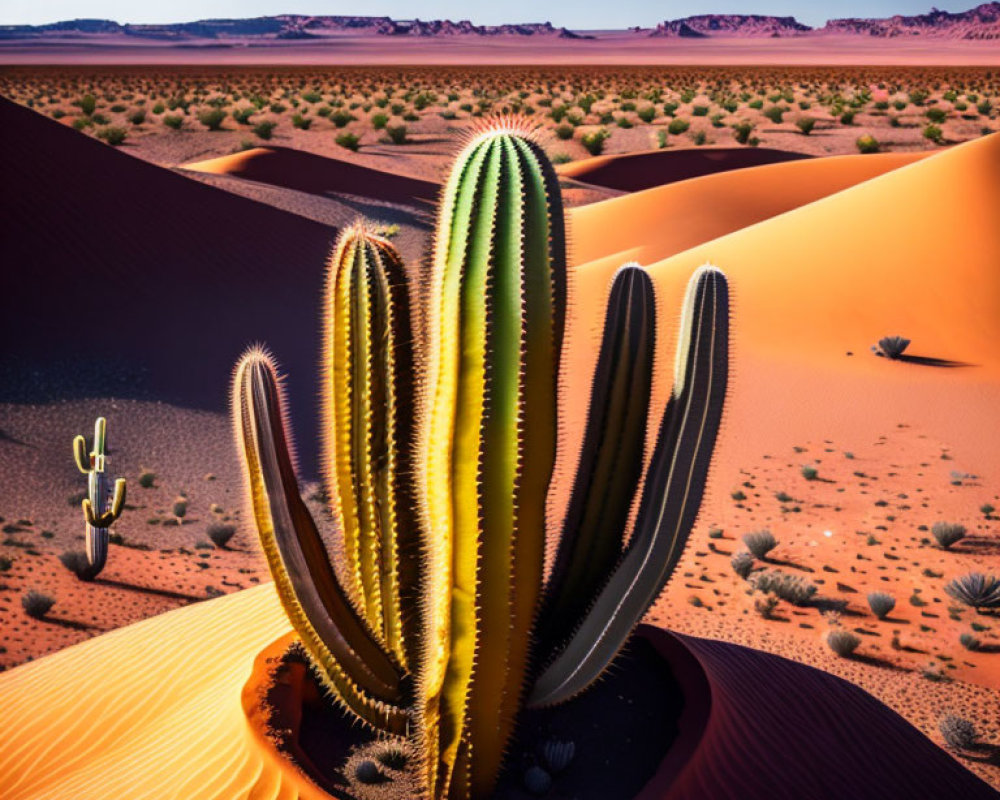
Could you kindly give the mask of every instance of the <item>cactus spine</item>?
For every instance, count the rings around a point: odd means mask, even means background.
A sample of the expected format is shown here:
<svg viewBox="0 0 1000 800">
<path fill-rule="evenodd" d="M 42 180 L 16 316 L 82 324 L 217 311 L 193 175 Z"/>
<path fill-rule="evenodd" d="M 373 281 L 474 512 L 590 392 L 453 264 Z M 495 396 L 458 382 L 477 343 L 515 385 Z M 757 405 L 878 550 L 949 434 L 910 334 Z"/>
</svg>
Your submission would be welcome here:
<svg viewBox="0 0 1000 800">
<path fill-rule="evenodd" d="M 93 449 L 88 454 L 85 437 L 78 434 L 73 441 L 73 451 L 75 463 L 80 471 L 88 476 L 87 497 L 81 502 L 86 526 L 86 552 L 90 568 L 85 578 L 93 578 L 104 568 L 107 559 L 110 527 L 121 515 L 126 497 L 126 482 L 124 478 L 117 479 L 111 490 L 106 472 L 107 463 L 106 448 L 106 418 L 98 417 L 95 422 Z"/>
<path fill-rule="evenodd" d="M 297 487 L 276 365 L 265 351 L 252 349 L 238 363 L 234 381 L 234 421 L 260 538 L 282 603 L 328 689 L 352 714 L 384 733 L 409 738 L 423 796 L 436 800 L 490 797 L 521 705 L 558 703 L 583 690 L 605 670 L 672 574 L 697 513 L 722 410 L 728 363 L 728 295 L 723 273 L 706 266 L 692 277 L 683 312 L 673 393 L 659 430 L 629 546 L 622 547 L 628 516 L 640 482 L 655 350 L 654 299 L 652 282 L 639 266 L 623 267 L 613 281 L 579 469 L 553 575 L 543 590 L 546 497 L 556 453 L 558 376 L 567 298 L 564 227 L 557 180 L 541 149 L 517 126 L 503 122 L 475 136 L 459 156 L 444 192 L 426 301 L 426 335 L 418 352 L 410 353 L 412 330 L 401 263 L 392 246 L 359 224 L 344 231 L 331 261 L 325 330 L 324 455 L 332 510 L 342 532 L 346 564 L 342 586 Z"/>
</svg>

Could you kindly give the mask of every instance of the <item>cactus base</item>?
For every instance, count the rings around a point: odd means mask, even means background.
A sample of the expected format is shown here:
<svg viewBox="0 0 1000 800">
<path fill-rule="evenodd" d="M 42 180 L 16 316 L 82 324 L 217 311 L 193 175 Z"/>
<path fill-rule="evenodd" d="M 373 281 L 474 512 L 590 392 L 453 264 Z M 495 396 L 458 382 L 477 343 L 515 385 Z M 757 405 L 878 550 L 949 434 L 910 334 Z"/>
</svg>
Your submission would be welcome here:
<svg viewBox="0 0 1000 800">
<path fill-rule="evenodd" d="M 511 755 L 493 797 L 497 800 L 525 800 L 536 796 L 525 788 L 524 775 L 533 766 L 545 767 L 543 753 L 547 741 L 573 742 L 575 754 L 571 762 L 553 777 L 552 797 L 571 796 L 585 800 L 614 797 L 653 800 L 659 797 L 680 725 L 689 730 L 690 714 L 703 705 L 684 697 L 690 686 L 686 663 L 674 663 L 678 651 L 670 646 L 673 637 L 659 629 L 642 625 L 608 675 L 581 696 L 559 706 L 525 712 L 509 751 Z M 340 772 L 352 750 L 370 743 L 373 737 L 324 696 L 320 684 L 293 650 L 294 633 L 275 641 L 259 655 L 242 697 L 249 723 L 271 748 L 273 758 L 286 760 L 285 769 L 296 772 L 317 794 L 302 793 L 303 797 L 353 798 Z M 390 800 L 396 796 L 387 785 L 384 797 Z M 285 732 L 276 744 L 272 731 Z"/>
</svg>

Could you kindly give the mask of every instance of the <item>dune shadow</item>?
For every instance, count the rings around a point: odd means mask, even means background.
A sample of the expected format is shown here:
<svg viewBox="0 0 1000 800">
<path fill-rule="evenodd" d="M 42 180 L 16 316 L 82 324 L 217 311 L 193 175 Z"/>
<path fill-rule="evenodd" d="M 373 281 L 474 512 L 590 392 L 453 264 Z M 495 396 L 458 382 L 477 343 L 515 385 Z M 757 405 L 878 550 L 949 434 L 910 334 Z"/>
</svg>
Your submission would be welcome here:
<svg viewBox="0 0 1000 800">
<path fill-rule="evenodd" d="M 1000 555 L 1000 540 L 976 536 L 967 536 L 961 540 L 960 545 L 951 547 L 952 551 L 969 555 L 983 556 L 992 555 Z"/>
<path fill-rule="evenodd" d="M 183 593 L 143 586 L 105 578 L 105 579 L 96 579 L 93 583 L 109 587 L 150 594 L 168 599 L 178 600 L 192 602 L 200 601 L 206 599 L 202 596 L 196 596 Z"/>
<path fill-rule="evenodd" d="M 925 356 L 901 354 L 895 360 L 902 362 L 934 367 L 945 368 L 971 367 L 977 365 L 969 363 Z"/>
<path fill-rule="evenodd" d="M 63 619 L 46 616 L 41 620 L 61 627 L 73 630 L 82 631 L 102 631 L 103 629 L 96 625 L 73 620 Z"/>
<path fill-rule="evenodd" d="M 975 652 L 980 653 L 991 654 L 995 654 L 1000 653 L 1000 645 L 992 644 L 981 644 L 976 648 Z"/>
<path fill-rule="evenodd" d="M 815 569 L 811 567 L 788 560 L 772 558 L 764 559 L 765 563 L 771 564 L 777 566 L 781 566 L 809 573 L 814 573 Z"/>
<path fill-rule="evenodd" d="M 848 601 L 842 599 L 822 597 L 817 597 L 802 605 L 806 607 L 814 608 L 821 612 L 835 612 L 847 617 L 863 617 L 864 613 L 849 608 Z"/>
</svg>

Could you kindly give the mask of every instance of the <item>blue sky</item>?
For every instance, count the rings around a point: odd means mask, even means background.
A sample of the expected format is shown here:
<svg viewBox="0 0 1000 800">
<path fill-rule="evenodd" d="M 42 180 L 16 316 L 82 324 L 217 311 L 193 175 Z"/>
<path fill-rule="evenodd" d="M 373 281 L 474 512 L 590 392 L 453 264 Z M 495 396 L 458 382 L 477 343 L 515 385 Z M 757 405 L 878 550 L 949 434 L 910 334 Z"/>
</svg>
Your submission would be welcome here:
<svg viewBox="0 0 1000 800">
<path fill-rule="evenodd" d="M 469 19 L 480 24 L 543 21 L 572 28 L 619 28 L 635 25 L 650 26 L 661 20 L 701 13 L 752 13 L 795 16 L 802 22 L 818 27 L 830 17 L 860 16 L 868 17 L 926 13 L 933 3 L 943 10 L 958 11 L 978 5 L 977 0 L 949 3 L 942 0 L 830 0 L 821 4 L 804 0 L 718 0 L 714 2 L 633 0 L 585 0 L 549 2 L 542 0 L 508 0 L 502 3 L 477 3 L 466 0 L 371 0 L 365 3 L 348 3 L 317 0 L 172 0 L 168 3 L 130 0 L 0 0 L 0 24 L 37 24 L 81 17 L 111 19 L 121 22 L 146 23 L 178 22 L 209 18 L 264 16 L 282 13 L 383 15 L 406 19 L 417 16 L 423 19 Z"/>
</svg>

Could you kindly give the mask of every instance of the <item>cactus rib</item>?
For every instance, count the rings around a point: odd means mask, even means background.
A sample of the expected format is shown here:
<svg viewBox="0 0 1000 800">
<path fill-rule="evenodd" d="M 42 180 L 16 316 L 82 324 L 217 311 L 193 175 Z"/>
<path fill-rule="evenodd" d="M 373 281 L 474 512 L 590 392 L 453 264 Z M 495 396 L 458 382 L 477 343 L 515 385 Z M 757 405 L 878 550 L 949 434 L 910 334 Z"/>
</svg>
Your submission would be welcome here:
<svg viewBox="0 0 1000 800">
<path fill-rule="evenodd" d="M 557 704 L 575 695 L 591 684 L 615 656 L 634 627 L 664 587 L 678 561 L 698 511 L 722 411 L 728 376 L 728 285 L 721 271 L 709 266 L 698 269 L 688 284 L 677 352 L 674 388 L 663 418 L 630 545 L 620 563 L 568 645 L 543 672 L 534 686 L 530 701 L 533 706 Z"/>
<path fill-rule="evenodd" d="M 581 454 L 552 572 L 546 586 L 546 596 L 538 627 L 539 647 L 551 654 L 576 629 L 621 556 L 622 536 L 641 474 L 652 379 L 655 342 L 655 306 L 653 284 L 645 271 L 637 265 L 625 265 L 615 274 L 608 299 L 604 330 L 593 382 Z"/>
<path fill-rule="evenodd" d="M 404 680 L 390 654 L 384 651 L 364 620 L 359 617 L 338 582 L 313 519 L 300 496 L 285 431 L 283 412 L 284 404 L 273 360 L 261 350 L 251 350 L 239 361 L 233 386 L 236 433 L 245 461 L 250 498 L 261 541 L 283 605 L 308 652 L 319 663 L 326 688 L 359 717 L 376 727 L 400 733 L 407 729 Z"/>
</svg>

